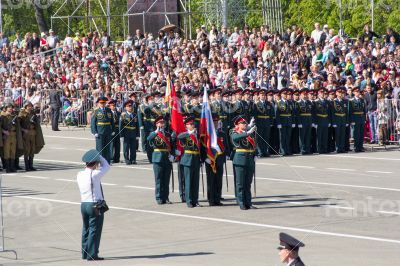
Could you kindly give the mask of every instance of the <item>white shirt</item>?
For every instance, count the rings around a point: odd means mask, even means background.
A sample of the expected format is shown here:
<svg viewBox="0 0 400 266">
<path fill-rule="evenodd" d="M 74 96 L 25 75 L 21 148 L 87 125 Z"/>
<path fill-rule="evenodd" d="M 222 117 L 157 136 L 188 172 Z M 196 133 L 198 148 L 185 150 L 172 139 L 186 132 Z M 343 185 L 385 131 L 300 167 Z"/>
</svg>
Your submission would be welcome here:
<svg viewBox="0 0 400 266">
<path fill-rule="evenodd" d="M 93 170 L 86 167 L 82 172 L 81 170 L 77 175 L 77 181 L 81 196 L 81 202 L 96 202 L 104 199 L 101 190 L 101 178 L 107 173 L 110 168 L 110 166 L 106 160 L 100 155 L 100 162 L 101 166 L 100 169 Z M 92 183 L 93 185 L 93 195 L 92 192 Z M 92 177 L 92 182 L 91 180 Z"/>
</svg>

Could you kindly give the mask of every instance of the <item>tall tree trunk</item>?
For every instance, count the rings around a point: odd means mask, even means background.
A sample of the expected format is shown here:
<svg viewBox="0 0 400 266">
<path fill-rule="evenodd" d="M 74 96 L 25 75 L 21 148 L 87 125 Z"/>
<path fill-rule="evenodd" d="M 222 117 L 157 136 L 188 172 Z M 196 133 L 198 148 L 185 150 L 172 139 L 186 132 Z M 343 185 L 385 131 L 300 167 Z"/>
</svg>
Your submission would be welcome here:
<svg viewBox="0 0 400 266">
<path fill-rule="evenodd" d="M 36 19 L 40 32 L 47 32 L 48 30 L 48 28 L 44 14 L 43 8 L 41 7 L 40 0 L 32 0 L 32 4 L 35 10 L 35 15 Z"/>
</svg>

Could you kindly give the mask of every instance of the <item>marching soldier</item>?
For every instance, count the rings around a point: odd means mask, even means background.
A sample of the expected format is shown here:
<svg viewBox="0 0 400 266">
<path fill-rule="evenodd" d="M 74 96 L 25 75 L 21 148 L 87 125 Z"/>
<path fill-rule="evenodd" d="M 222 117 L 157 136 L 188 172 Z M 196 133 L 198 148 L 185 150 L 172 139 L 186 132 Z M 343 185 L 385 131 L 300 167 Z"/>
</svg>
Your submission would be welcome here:
<svg viewBox="0 0 400 266">
<path fill-rule="evenodd" d="M 318 91 L 318 99 L 314 102 L 315 106 L 315 111 L 314 118 L 317 136 L 317 148 L 319 154 L 323 154 L 328 153 L 328 129 L 331 125 L 330 112 L 329 104 L 325 98 L 326 90 L 325 88 L 320 88 Z"/>
<path fill-rule="evenodd" d="M 114 134 L 110 147 L 110 155 L 113 163 L 119 163 L 120 161 L 120 145 L 121 147 L 119 131 L 120 132 L 119 126 L 119 122 L 121 113 L 116 109 L 116 101 L 111 99 L 108 103 L 108 107 L 109 107 L 112 113 L 113 120 L 114 126 Z"/>
<path fill-rule="evenodd" d="M 7 173 L 16 172 L 15 163 L 16 154 L 17 150 L 23 150 L 23 142 L 19 123 L 17 123 L 18 115 L 13 115 L 13 109 L 14 107 L 12 103 L 8 103 L 5 107 L 5 111 L 2 116 L 1 125 L 3 137 L 3 152 L 5 167 Z"/>
<path fill-rule="evenodd" d="M 111 144 L 112 137 L 115 135 L 114 125 L 114 121 L 112 112 L 109 108 L 105 106 L 108 99 L 105 97 L 100 97 L 98 100 L 98 107 L 94 111 L 93 117 L 91 120 L 91 133 L 95 136 L 96 142 L 96 150 L 106 159 L 108 163 L 110 163 L 111 157 L 110 148 L 107 146 Z"/>
<path fill-rule="evenodd" d="M 205 161 L 205 165 L 207 178 L 207 195 L 209 206 L 222 206 L 221 200 L 222 196 L 222 188 L 224 168 L 224 164 L 226 163 L 225 148 L 225 134 L 221 127 L 223 126 L 217 114 L 213 114 L 213 118 L 214 126 L 216 129 L 217 140 L 218 146 L 220 150 L 216 151 L 215 165 L 215 169 L 212 167 L 210 158 L 207 158 L 207 151 L 201 154 L 206 157 Z M 203 143 L 203 148 L 207 148 L 204 145 Z"/>
<path fill-rule="evenodd" d="M 183 174 L 185 178 L 185 191 L 186 203 L 189 208 L 197 207 L 201 207 L 198 202 L 199 186 L 200 159 L 200 145 L 195 126 L 193 117 L 187 117 L 184 121 L 187 131 L 178 135 L 179 142 L 180 140 L 184 149 L 184 153 L 181 158 L 180 165 L 183 166 Z"/>
<path fill-rule="evenodd" d="M 40 122 L 34 111 L 32 102 L 28 101 L 24 103 L 24 108 L 21 108 L 19 115 L 21 129 L 24 147 L 24 153 L 25 171 L 36 171 L 33 165 L 34 154 L 38 154 L 44 145 L 44 140 L 41 127 Z"/>
<path fill-rule="evenodd" d="M 308 89 L 305 88 L 300 91 L 300 99 L 296 102 L 297 116 L 297 124 L 299 129 L 299 133 L 300 149 L 302 155 L 309 154 L 311 153 L 311 142 L 312 116 L 312 111 L 313 106 L 311 101 L 307 99 L 307 95 Z"/>
<path fill-rule="evenodd" d="M 359 87 L 355 87 L 351 90 L 354 96 L 350 101 L 349 105 L 349 119 L 354 128 L 353 134 L 354 138 L 354 148 L 355 152 L 364 152 L 363 146 L 364 138 L 364 131 L 366 111 L 365 110 L 365 101 L 360 96 L 360 91 Z"/>
<path fill-rule="evenodd" d="M 254 104 L 254 114 L 257 127 L 258 133 L 262 138 L 257 144 L 257 153 L 259 157 L 270 157 L 269 151 L 270 141 L 270 137 L 271 127 L 273 126 L 274 118 L 274 113 L 275 113 L 273 105 L 268 101 L 266 101 L 266 89 L 261 89 L 259 93 L 260 95 L 260 100 Z"/>
<path fill-rule="evenodd" d="M 287 266 L 304 266 L 304 264 L 299 256 L 299 248 L 301 247 L 305 247 L 305 244 L 293 237 L 285 233 L 280 233 L 279 236 L 280 242 L 280 246 L 278 247 L 280 258 L 282 263 L 286 263 Z"/>
<path fill-rule="evenodd" d="M 174 156 L 172 155 L 173 149 L 173 141 L 172 135 L 165 131 L 165 119 L 161 116 L 155 119 L 156 130 L 150 133 L 147 140 L 153 149 L 152 159 L 153 167 L 155 178 L 155 194 L 156 200 L 158 204 L 170 204 L 169 197 L 169 189 L 170 177 L 172 169 L 172 163 L 174 160 Z"/>
<path fill-rule="evenodd" d="M 125 162 L 127 165 L 136 164 L 136 160 L 137 140 L 139 137 L 139 126 L 137 114 L 135 113 L 133 107 L 135 103 L 131 100 L 127 100 L 124 104 L 125 111 L 121 114 L 119 124 L 119 133 L 123 141 L 123 153 Z"/>
<path fill-rule="evenodd" d="M 348 127 L 348 114 L 347 110 L 348 110 L 347 102 L 343 98 L 343 93 L 345 93 L 346 89 L 342 87 L 335 89 L 337 98 L 333 101 L 332 118 L 332 126 L 335 130 L 335 134 L 336 152 L 339 153 L 346 153 L 345 147 L 345 143 L 346 127 Z"/>
<path fill-rule="evenodd" d="M 280 148 L 280 152 L 283 156 L 292 155 L 290 144 L 291 138 L 291 133 L 292 129 L 295 125 L 293 119 L 293 107 L 287 98 L 288 89 L 283 89 L 280 91 L 281 99 L 277 102 L 276 111 L 276 119 L 277 127 L 279 130 Z"/>
<path fill-rule="evenodd" d="M 236 177 L 236 196 L 241 210 L 253 209 L 257 208 L 252 205 L 251 186 L 255 170 L 255 166 L 256 146 L 255 140 L 252 136 L 253 133 L 256 132 L 256 125 L 247 130 L 247 121 L 241 117 L 237 117 L 234 121 L 235 127 L 231 133 L 231 139 L 236 151 L 233 160 L 233 164 L 234 170 Z"/>
</svg>

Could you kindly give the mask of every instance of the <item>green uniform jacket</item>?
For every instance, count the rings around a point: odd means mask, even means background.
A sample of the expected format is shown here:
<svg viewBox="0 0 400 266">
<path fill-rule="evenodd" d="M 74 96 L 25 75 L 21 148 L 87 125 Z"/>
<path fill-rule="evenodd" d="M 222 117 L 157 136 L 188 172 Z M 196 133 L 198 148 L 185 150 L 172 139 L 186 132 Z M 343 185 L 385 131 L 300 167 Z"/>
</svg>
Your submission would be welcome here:
<svg viewBox="0 0 400 266">
<path fill-rule="evenodd" d="M 139 136 L 139 124 L 137 115 L 134 113 L 123 112 L 120 117 L 119 122 L 119 131 L 120 137 L 126 138 L 130 138 L 134 139 Z"/>
<path fill-rule="evenodd" d="M 23 144 L 22 134 L 20 124 L 20 120 L 18 119 L 18 115 L 13 115 L 4 113 L 3 115 L 2 113 L 1 126 L 2 130 L 4 130 L 8 131 L 13 125 L 15 126 L 16 134 L 17 145 L 16 149 L 16 153 L 17 155 L 20 154 L 22 155 L 23 149 L 24 149 Z"/>
<path fill-rule="evenodd" d="M 104 112 L 99 108 L 96 108 L 94 111 L 93 116 L 91 120 L 91 130 L 92 134 L 97 134 L 101 135 L 106 134 L 111 135 L 112 132 L 114 132 L 115 128 L 113 116 L 112 111 L 107 107 L 105 107 Z"/>
<path fill-rule="evenodd" d="M 231 130 L 231 136 L 232 142 L 235 147 L 236 150 L 233 162 L 234 165 L 244 166 L 254 164 L 255 148 L 248 139 L 247 133 L 243 132 L 244 133 L 240 133 L 235 130 Z"/>
<path fill-rule="evenodd" d="M 297 125 L 309 126 L 310 125 L 313 123 L 313 119 L 312 115 L 313 109 L 313 105 L 311 101 L 307 100 L 300 99 L 295 103 L 297 112 L 296 115 L 296 121 Z"/>
<path fill-rule="evenodd" d="M 347 113 L 348 107 L 348 103 L 343 100 L 336 99 L 333 101 L 332 114 L 332 125 L 345 125 L 349 123 L 348 118 L 348 111 Z"/>
<path fill-rule="evenodd" d="M 151 132 L 148 137 L 147 139 L 153 149 L 152 160 L 153 163 L 170 163 L 168 156 L 172 154 L 170 153 L 175 150 L 174 149 L 175 137 L 169 133 L 164 131 L 160 133 L 165 136 L 165 139 L 170 142 L 170 147 L 168 147 L 168 144 L 155 132 Z"/>
<path fill-rule="evenodd" d="M 30 125 L 34 125 L 34 129 L 36 130 L 35 141 L 35 149 L 34 154 L 38 154 L 44 146 L 45 144 L 43 135 L 39 119 L 33 111 L 31 113 L 27 113 L 25 109 L 22 108 L 19 113 L 19 118 L 21 129 L 25 129 L 28 130 L 30 129 Z"/>
<path fill-rule="evenodd" d="M 254 104 L 254 115 L 257 127 L 261 129 L 273 126 L 274 118 L 275 113 L 273 105 L 270 102 L 266 101 L 258 101 L 258 102 Z"/>
<path fill-rule="evenodd" d="M 355 98 L 350 99 L 349 104 L 349 119 L 351 123 L 365 123 L 365 117 L 366 113 L 365 108 L 365 103 L 364 99 L 353 97 Z"/>
<path fill-rule="evenodd" d="M 288 126 L 292 127 L 290 126 L 295 123 L 293 116 L 293 105 L 288 100 L 284 100 L 282 99 L 277 102 L 276 107 L 276 123 L 277 125 Z"/>
<path fill-rule="evenodd" d="M 328 126 L 331 122 L 331 114 L 328 101 L 325 99 L 318 99 L 314 101 L 315 108 L 314 111 L 314 118 L 315 124 L 317 124 L 319 126 Z"/>
<path fill-rule="evenodd" d="M 184 149 L 184 153 L 181 158 L 180 163 L 181 165 L 186 166 L 190 166 L 197 162 L 196 161 L 200 162 L 200 140 L 193 133 L 192 135 L 196 137 L 197 141 L 197 144 L 193 141 L 188 132 L 184 132 L 178 135 L 179 142 L 180 140 L 182 144 Z"/>
</svg>

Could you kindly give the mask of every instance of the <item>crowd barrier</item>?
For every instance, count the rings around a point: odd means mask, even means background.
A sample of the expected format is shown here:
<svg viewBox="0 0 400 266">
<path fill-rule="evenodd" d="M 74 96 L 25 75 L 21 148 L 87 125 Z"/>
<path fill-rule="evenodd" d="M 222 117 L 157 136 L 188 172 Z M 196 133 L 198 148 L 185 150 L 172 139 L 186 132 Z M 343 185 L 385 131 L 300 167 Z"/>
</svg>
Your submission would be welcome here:
<svg viewBox="0 0 400 266">
<path fill-rule="evenodd" d="M 383 99 L 377 101 L 376 122 L 375 128 L 379 145 L 386 145 L 393 144 L 400 145 L 400 99 Z M 371 121 L 371 117 L 374 118 L 373 114 L 369 113 L 370 121 L 371 133 L 372 135 L 373 130 Z"/>
</svg>

